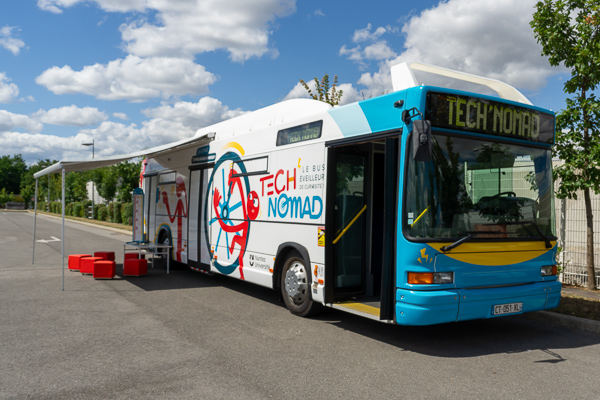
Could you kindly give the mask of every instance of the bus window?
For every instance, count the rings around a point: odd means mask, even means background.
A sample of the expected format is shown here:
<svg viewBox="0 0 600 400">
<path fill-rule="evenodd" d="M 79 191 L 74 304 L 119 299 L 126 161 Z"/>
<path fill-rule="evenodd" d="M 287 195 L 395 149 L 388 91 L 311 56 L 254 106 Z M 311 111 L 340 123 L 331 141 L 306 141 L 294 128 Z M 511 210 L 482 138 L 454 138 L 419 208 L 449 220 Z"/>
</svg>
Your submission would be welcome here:
<svg viewBox="0 0 600 400">
<path fill-rule="evenodd" d="M 539 238 L 537 227 L 547 236 L 555 237 L 553 194 L 550 173 L 550 150 L 527 146 L 434 134 L 432 160 L 428 162 L 414 162 L 410 156 L 407 177 L 405 226 L 408 237 L 416 239 L 433 239 L 458 238 L 477 232 L 477 238 Z"/>
</svg>

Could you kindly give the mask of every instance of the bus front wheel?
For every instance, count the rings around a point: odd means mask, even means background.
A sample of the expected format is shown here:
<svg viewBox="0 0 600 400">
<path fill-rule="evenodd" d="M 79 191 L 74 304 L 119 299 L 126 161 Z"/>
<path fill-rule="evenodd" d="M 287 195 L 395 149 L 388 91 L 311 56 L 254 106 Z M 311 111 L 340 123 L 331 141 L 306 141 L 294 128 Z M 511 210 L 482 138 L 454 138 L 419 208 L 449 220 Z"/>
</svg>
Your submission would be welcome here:
<svg viewBox="0 0 600 400">
<path fill-rule="evenodd" d="M 311 297 L 310 291 L 309 272 L 302 257 L 295 251 L 288 255 L 282 269 L 281 278 L 281 290 L 285 305 L 291 313 L 298 316 L 307 317 L 315 314 L 321 309 L 321 305 L 313 301 Z"/>
</svg>

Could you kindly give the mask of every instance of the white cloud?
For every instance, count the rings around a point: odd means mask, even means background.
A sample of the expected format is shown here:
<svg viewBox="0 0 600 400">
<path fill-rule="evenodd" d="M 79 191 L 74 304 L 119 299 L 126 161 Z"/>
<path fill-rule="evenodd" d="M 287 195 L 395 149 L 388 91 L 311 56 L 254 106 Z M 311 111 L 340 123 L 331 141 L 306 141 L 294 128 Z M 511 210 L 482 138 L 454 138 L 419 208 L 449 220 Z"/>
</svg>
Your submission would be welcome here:
<svg viewBox="0 0 600 400">
<path fill-rule="evenodd" d="M 38 0 L 38 7 L 43 10 L 58 14 L 62 12 L 62 8 L 66 8 L 72 6 L 82 0 Z"/>
<path fill-rule="evenodd" d="M 296 99 L 301 98 L 310 98 L 310 96 L 306 90 L 301 83 L 296 83 L 296 84 L 288 93 L 283 99 L 284 100 Z M 315 87 L 315 85 L 313 81 L 311 81 L 307 83 L 310 88 L 314 91 Z"/>
<path fill-rule="evenodd" d="M 91 137 L 84 134 L 78 134 L 74 136 L 65 137 L 35 133 L 25 133 L 10 131 L 6 132 L 0 132 L 0 147 L 4 154 L 21 154 L 27 163 L 33 163 L 38 160 L 43 159 L 65 159 L 78 160 L 91 158 L 91 152 L 81 145 L 91 140 Z"/>
<path fill-rule="evenodd" d="M 541 56 L 541 48 L 534 38 L 529 24 L 537 0 L 488 0 L 475 2 L 468 0 L 451 0 L 425 11 L 409 20 L 403 27 L 403 32 L 406 36 L 405 51 L 396 58 L 388 60 L 381 65 L 379 72 L 363 75 L 359 83 L 367 85 L 373 90 L 389 89 L 392 85 L 389 76 L 389 66 L 406 61 L 418 61 L 501 80 L 519 88 L 533 90 L 543 87 L 550 76 L 563 71 L 550 67 L 546 58 Z"/>
<path fill-rule="evenodd" d="M 11 79 L 7 77 L 5 73 L 0 72 L 0 103 L 8 103 L 17 98 L 18 94 L 19 94 L 19 90 L 17 84 L 11 83 Z"/>
<path fill-rule="evenodd" d="M 364 54 L 366 59 L 381 60 L 388 59 L 392 57 L 396 56 L 396 53 L 389 47 L 385 41 L 381 41 L 372 45 L 366 46 L 364 50 Z"/>
<path fill-rule="evenodd" d="M 270 51 L 268 45 L 271 23 L 278 17 L 283 17 L 295 11 L 295 0 L 262 0 L 250 1 L 226 0 L 180 1 L 155 0 L 147 4 L 157 12 L 155 23 L 139 19 L 121 26 L 122 38 L 126 42 L 125 48 L 129 53 L 144 57 L 149 56 L 166 56 L 191 57 L 195 54 L 223 49 L 228 51 L 232 60 L 241 62 L 252 57 L 259 57 Z"/>
<path fill-rule="evenodd" d="M 353 38 L 353 42 L 356 43 L 368 41 L 374 41 L 387 32 L 387 29 L 384 27 L 379 27 L 372 33 L 372 25 L 369 23 L 366 28 L 355 31 Z"/>
<path fill-rule="evenodd" d="M 10 131 L 16 128 L 23 128 L 26 130 L 37 133 L 41 131 L 43 127 L 41 123 L 33 119 L 28 116 L 19 114 L 15 114 L 5 110 L 0 110 L 0 132 Z M 1 145 L 0 148 L 4 152 L 5 150 Z"/>
<path fill-rule="evenodd" d="M 347 48 L 344 44 L 341 49 L 340 47 L 339 55 L 345 56 L 349 59 L 353 61 L 359 62 L 363 60 L 364 56 L 363 56 L 361 47 L 357 46 L 353 48 Z"/>
<path fill-rule="evenodd" d="M 84 159 L 92 156 L 80 145 L 94 139 L 96 157 L 124 154 L 168 143 L 190 137 L 196 133 L 197 129 L 243 114 L 241 110 L 232 110 L 214 98 L 204 97 L 196 103 L 186 102 L 178 102 L 171 106 L 166 105 L 142 111 L 149 119 L 143 122 L 140 126 L 110 121 L 105 121 L 93 129 L 81 129 L 76 136 L 64 137 L 52 135 L 36 134 L 42 128 L 42 124 L 26 116 L 9 115 L 13 123 L 3 123 L 5 117 L 0 111 L 0 154 L 22 154 L 26 161 L 33 162 L 39 158 L 64 159 Z M 30 134 L 11 131 L 14 126 L 25 126 L 28 121 Z"/>
<path fill-rule="evenodd" d="M 291 14 L 296 11 L 295 0 L 258 0 L 250 1 L 228 0 L 51 0 L 38 0 L 38 7 L 43 10 L 55 13 L 62 13 L 63 9 L 82 3 L 93 3 L 105 11 L 126 13 L 135 12 L 155 13 L 151 22 L 147 15 L 134 14 L 135 19 L 121 26 L 122 37 L 125 42 L 126 51 L 135 55 L 145 57 L 153 56 L 190 58 L 199 53 L 224 49 L 228 51 L 232 60 L 241 62 L 252 57 L 259 57 L 267 53 L 276 55 L 277 51 L 268 47 L 268 42 L 274 20 Z"/>
<path fill-rule="evenodd" d="M 113 115 L 114 117 L 125 121 L 129 119 L 126 113 L 114 112 Z"/>
<path fill-rule="evenodd" d="M 390 47 L 386 41 L 380 39 L 384 34 L 395 33 L 399 31 L 398 29 L 390 26 L 384 27 L 379 27 L 373 31 L 372 25 L 369 23 L 365 29 L 355 30 L 352 41 L 359 44 L 352 48 L 347 48 L 345 44 L 340 48 L 339 55 L 345 56 L 350 60 L 358 64 L 360 70 L 365 70 L 369 65 L 367 60 L 386 60 L 397 55 Z"/>
<path fill-rule="evenodd" d="M 320 16 L 323 17 L 327 15 L 320 9 L 318 9 L 314 11 L 314 15 L 316 16 Z"/>
<path fill-rule="evenodd" d="M 3 47 L 13 53 L 13 55 L 18 55 L 21 48 L 25 46 L 25 43 L 21 40 L 13 37 L 12 32 L 16 27 L 5 26 L 0 29 L 0 47 Z"/>
<path fill-rule="evenodd" d="M 108 119 L 107 115 L 103 112 L 98 110 L 97 108 L 87 107 L 80 108 L 74 105 L 51 109 L 46 111 L 40 110 L 33 115 L 34 118 L 43 123 L 57 125 L 81 127 L 95 125 Z"/>
<path fill-rule="evenodd" d="M 62 13 L 62 9 L 72 7 L 78 3 L 93 2 L 106 11 L 117 12 L 140 11 L 144 11 L 148 0 L 94 0 L 96 1 L 88 0 L 38 0 L 38 7 L 43 10 L 58 14 Z"/>
<path fill-rule="evenodd" d="M 200 95 L 208 92 L 208 86 L 216 81 L 217 77 L 203 67 L 190 60 L 174 58 L 153 57 L 145 59 L 130 55 L 123 59 L 119 59 L 112 61 L 105 65 L 97 64 L 86 66 L 80 71 L 75 71 L 69 66 L 59 67 L 55 66 L 45 71 L 35 79 L 37 83 L 46 87 L 55 94 L 74 94 L 78 93 L 91 95 L 104 100 L 127 100 L 133 102 L 137 102 L 160 96 L 167 98 L 174 96 L 191 95 Z"/>
<path fill-rule="evenodd" d="M 167 105 L 149 109 L 142 110 L 143 114 L 151 118 L 165 120 L 180 124 L 193 130 L 193 132 L 200 128 L 243 114 L 242 110 L 231 110 L 222 104 L 219 100 L 209 97 L 204 97 L 196 103 L 186 102 L 178 102 L 171 106 Z"/>
</svg>

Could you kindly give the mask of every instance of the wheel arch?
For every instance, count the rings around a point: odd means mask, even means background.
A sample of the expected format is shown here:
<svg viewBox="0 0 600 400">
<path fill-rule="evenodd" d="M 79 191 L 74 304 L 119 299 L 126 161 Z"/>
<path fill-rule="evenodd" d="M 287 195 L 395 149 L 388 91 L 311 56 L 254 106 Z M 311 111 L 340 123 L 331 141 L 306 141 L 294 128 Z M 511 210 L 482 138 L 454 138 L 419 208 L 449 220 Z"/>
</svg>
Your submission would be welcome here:
<svg viewBox="0 0 600 400">
<path fill-rule="evenodd" d="M 157 232 L 157 236 L 156 234 L 157 242 L 155 243 L 159 244 L 161 242 L 163 235 L 166 235 L 169 239 L 172 245 L 173 243 L 173 239 L 171 229 L 169 225 L 167 224 L 162 224 L 158 227 Z"/>
<path fill-rule="evenodd" d="M 273 275 L 273 289 L 280 290 L 281 286 L 281 273 L 286 260 L 289 254 L 293 251 L 297 251 L 300 255 L 305 263 L 308 272 L 309 280 L 309 285 L 312 284 L 312 275 L 310 265 L 310 258 L 308 250 L 303 246 L 295 242 L 286 242 L 279 245 L 277 251 L 275 259 Z"/>
</svg>

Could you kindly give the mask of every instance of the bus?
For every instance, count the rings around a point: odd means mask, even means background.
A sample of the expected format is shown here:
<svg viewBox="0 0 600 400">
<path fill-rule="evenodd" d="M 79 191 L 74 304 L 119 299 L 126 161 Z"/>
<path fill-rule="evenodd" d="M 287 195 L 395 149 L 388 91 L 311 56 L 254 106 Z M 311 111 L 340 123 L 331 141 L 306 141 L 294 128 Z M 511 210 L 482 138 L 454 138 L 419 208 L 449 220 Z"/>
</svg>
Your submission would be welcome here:
<svg viewBox="0 0 600 400">
<path fill-rule="evenodd" d="M 518 90 L 502 82 L 419 63 L 405 63 L 391 68 L 394 92 L 338 107 L 310 99 L 288 100 L 199 130 L 195 136 L 203 138 L 197 145 L 162 158 L 145 159 L 142 178 L 144 195 L 144 229 L 148 243 L 172 246 L 171 259 L 207 274 L 222 274 L 279 291 L 288 310 L 297 316 L 310 316 L 327 306 L 388 323 L 403 325 L 427 325 L 511 315 L 554 308 L 559 305 L 561 285 L 557 277 L 555 219 L 551 148 L 554 142 L 555 113 L 534 106 Z"/>
</svg>

